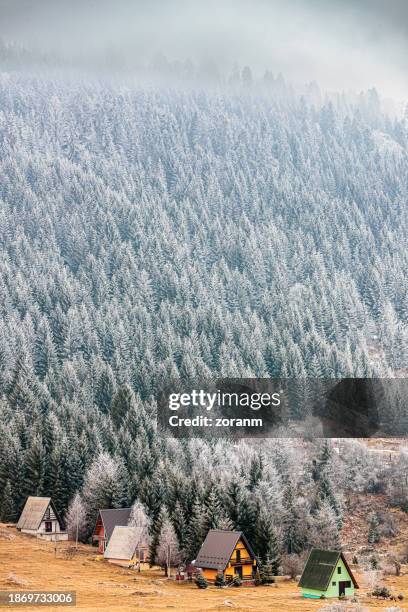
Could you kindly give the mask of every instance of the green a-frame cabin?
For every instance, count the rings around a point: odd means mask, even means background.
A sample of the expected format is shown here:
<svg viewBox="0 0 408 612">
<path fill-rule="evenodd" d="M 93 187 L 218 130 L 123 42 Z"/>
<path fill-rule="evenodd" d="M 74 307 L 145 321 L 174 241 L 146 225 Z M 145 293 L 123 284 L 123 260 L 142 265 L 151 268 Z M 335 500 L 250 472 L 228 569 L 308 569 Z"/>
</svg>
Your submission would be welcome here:
<svg viewBox="0 0 408 612">
<path fill-rule="evenodd" d="M 331 598 L 343 596 L 353 596 L 355 591 L 359 587 L 343 553 L 339 551 L 335 551 L 316 549 L 312 549 L 310 553 L 303 572 L 299 582 L 302 592 L 302 597 L 315 599 L 322 598 Z"/>
</svg>

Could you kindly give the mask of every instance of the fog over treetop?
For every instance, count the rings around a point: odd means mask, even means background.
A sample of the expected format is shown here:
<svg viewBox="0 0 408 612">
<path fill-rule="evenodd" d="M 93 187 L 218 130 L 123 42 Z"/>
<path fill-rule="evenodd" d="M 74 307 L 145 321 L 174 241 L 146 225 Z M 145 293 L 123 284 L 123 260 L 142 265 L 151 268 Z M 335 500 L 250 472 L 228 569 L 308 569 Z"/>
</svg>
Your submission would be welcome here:
<svg viewBox="0 0 408 612">
<path fill-rule="evenodd" d="M 171 60 L 189 58 L 196 63 L 215 62 L 221 69 L 230 70 L 234 63 L 249 64 L 259 75 L 266 69 L 283 73 L 292 81 L 318 80 L 324 88 L 361 90 L 375 85 L 385 97 L 405 98 L 408 94 L 408 4 L 403 0 L 333 0 L 327 3 L 320 0 L 228 0 L 199 2 L 195 0 L 107 1 L 75 0 L 0 0 L 0 38 L 7 43 L 13 42 L 51 54 L 56 52 L 85 65 L 113 53 L 130 67 L 150 60 L 161 51 Z"/>
</svg>

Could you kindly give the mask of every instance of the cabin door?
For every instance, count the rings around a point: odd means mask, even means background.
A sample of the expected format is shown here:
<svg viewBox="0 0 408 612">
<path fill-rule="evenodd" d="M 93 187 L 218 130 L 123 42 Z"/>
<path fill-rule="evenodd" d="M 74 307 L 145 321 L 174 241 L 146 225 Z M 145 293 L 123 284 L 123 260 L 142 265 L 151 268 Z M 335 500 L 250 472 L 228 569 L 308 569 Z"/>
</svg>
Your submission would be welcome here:
<svg viewBox="0 0 408 612">
<path fill-rule="evenodd" d="M 242 567 L 243 566 L 239 566 L 235 567 L 235 575 L 238 575 L 242 581 L 243 574 Z"/>
<path fill-rule="evenodd" d="M 339 596 L 345 595 L 346 583 L 345 581 L 339 581 Z"/>
</svg>

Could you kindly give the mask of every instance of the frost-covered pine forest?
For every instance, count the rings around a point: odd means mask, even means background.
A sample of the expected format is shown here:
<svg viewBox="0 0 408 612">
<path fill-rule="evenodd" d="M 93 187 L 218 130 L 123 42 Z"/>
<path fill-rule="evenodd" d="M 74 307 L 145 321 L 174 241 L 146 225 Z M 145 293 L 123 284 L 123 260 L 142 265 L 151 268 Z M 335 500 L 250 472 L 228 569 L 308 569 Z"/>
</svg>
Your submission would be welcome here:
<svg viewBox="0 0 408 612">
<path fill-rule="evenodd" d="M 406 454 L 392 472 L 376 462 L 360 442 L 347 442 L 347 452 L 338 456 L 327 443 L 268 441 L 258 444 L 164 440 L 155 431 L 155 396 L 172 378 L 251 377 L 321 377 L 390 376 L 408 366 L 408 214 L 408 116 L 387 117 L 375 89 L 359 96 L 323 96 L 315 86 L 299 95 L 280 78 L 254 83 L 244 71 L 243 80 L 221 87 L 166 86 L 4 73 L 0 76 L 0 511 L 2 520 L 15 520 L 27 495 L 51 495 L 63 514 L 74 502 L 84 508 L 83 538 L 89 537 L 98 508 L 142 503 L 150 520 L 153 558 L 160 548 L 160 532 L 171 523 L 183 558 L 193 558 L 208 527 L 230 526 L 243 529 L 262 558 L 301 552 L 312 544 L 339 545 L 344 496 L 349 491 L 385 492 L 392 501 L 408 509 L 408 488 L 400 484 L 408 463 Z"/>
</svg>

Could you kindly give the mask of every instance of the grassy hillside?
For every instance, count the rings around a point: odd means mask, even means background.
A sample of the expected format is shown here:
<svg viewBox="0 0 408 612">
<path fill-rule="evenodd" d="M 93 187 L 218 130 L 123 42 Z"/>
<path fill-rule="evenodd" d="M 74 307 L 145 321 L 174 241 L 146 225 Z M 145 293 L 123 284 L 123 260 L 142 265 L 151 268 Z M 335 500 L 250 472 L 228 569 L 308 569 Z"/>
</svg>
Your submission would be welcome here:
<svg viewBox="0 0 408 612">
<path fill-rule="evenodd" d="M 145 610 L 160 611 L 176 608 L 181 612 L 210 611 L 229 609 L 286 612 L 290 610 L 309 612 L 323 608 L 325 602 L 302 600 L 296 582 L 281 578 L 276 586 L 218 589 L 213 586 L 202 592 L 190 583 L 181 584 L 165 579 L 159 569 L 146 569 L 139 575 L 133 571 L 112 566 L 99 558 L 94 547 L 81 545 L 77 554 L 72 559 L 65 553 L 72 543 L 59 543 L 56 557 L 54 544 L 37 540 L 17 533 L 15 529 L 1 524 L 0 529 L 0 590 L 72 590 L 77 592 L 77 609 L 105 611 L 112 610 L 133 610 L 137 608 Z M 358 597 L 360 602 L 369 609 L 383 609 L 391 606 L 391 602 L 379 601 L 368 598 L 366 594 L 370 589 L 362 572 L 356 569 L 356 576 L 361 586 Z M 401 577 L 387 576 L 382 581 L 394 594 L 404 594 L 404 601 L 408 601 L 408 566 L 404 565 Z M 24 608 L 34 611 L 37 607 Z M 46 608 L 51 611 L 61 608 Z M 391 546 L 398 543 L 392 541 Z"/>
</svg>

